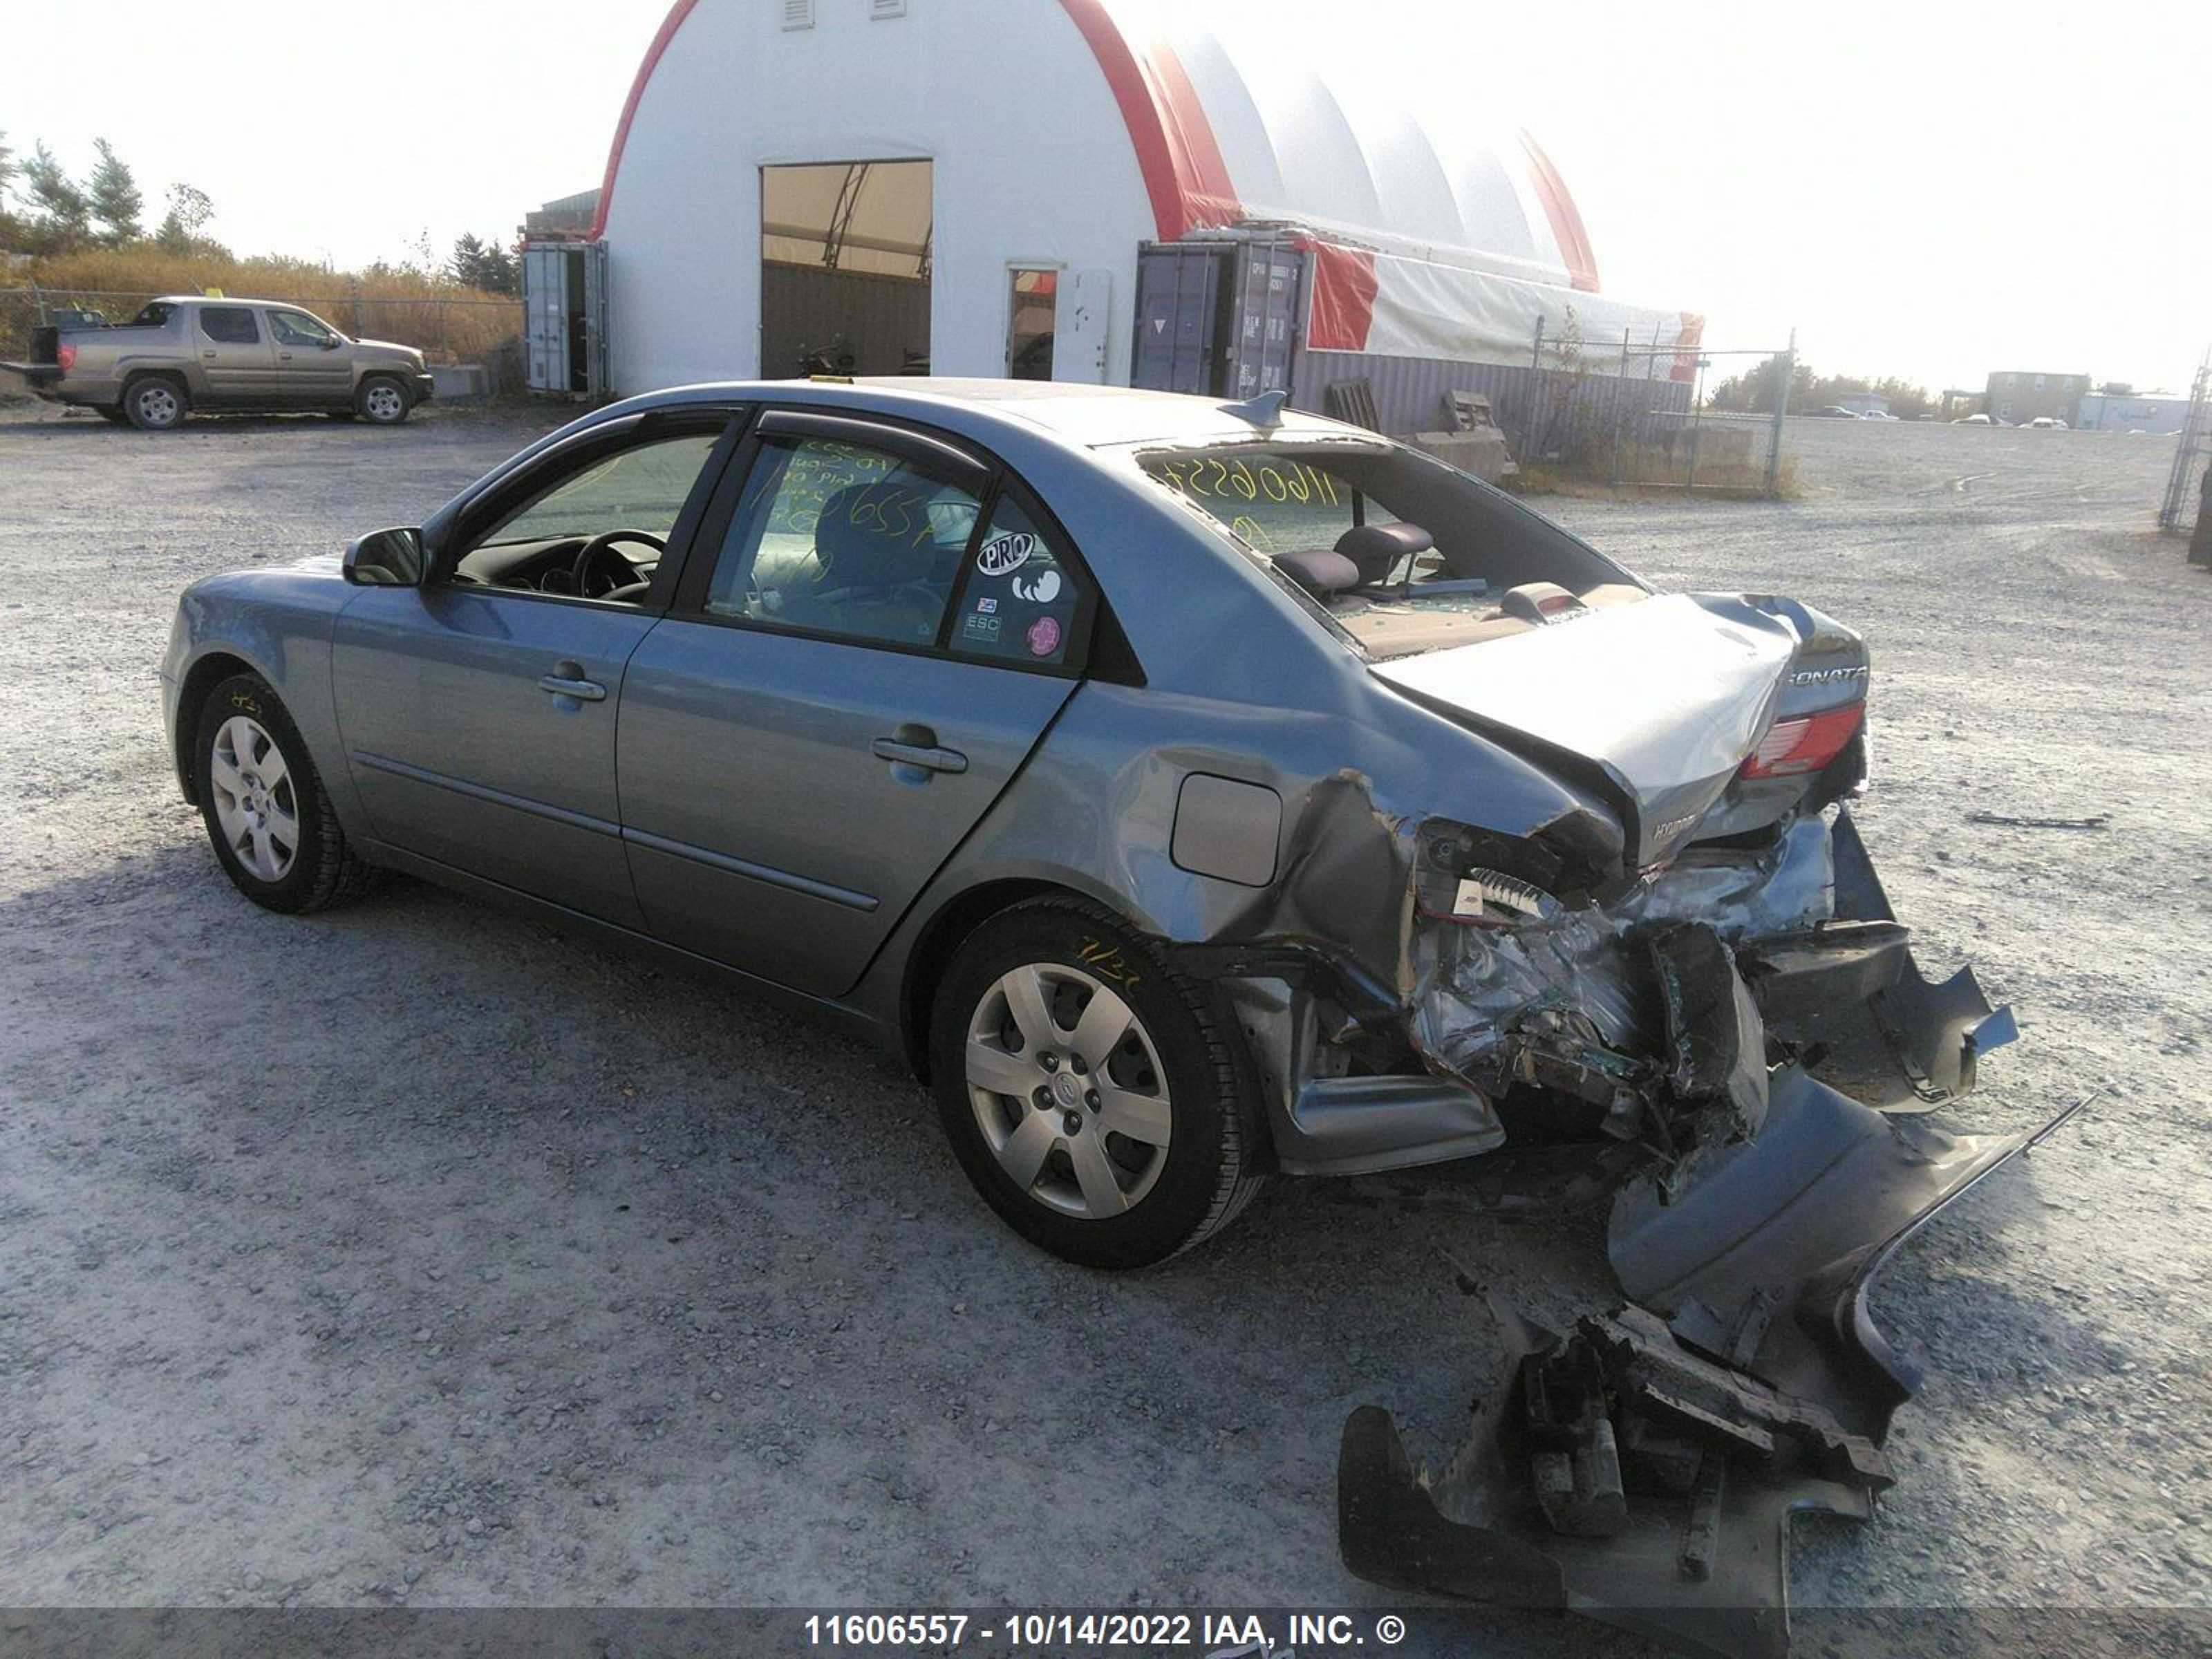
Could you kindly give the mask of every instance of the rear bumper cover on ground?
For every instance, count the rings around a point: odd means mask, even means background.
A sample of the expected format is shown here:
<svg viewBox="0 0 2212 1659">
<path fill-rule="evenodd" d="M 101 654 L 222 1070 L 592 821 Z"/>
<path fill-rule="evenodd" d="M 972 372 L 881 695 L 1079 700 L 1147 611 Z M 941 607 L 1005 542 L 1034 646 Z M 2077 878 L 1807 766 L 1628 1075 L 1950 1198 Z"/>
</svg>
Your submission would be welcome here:
<svg viewBox="0 0 2212 1659">
<path fill-rule="evenodd" d="M 1339 1469 L 1340 1544 L 1355 1575 L 1399 1588 L 1504 1605 L 1569 1609 L 1688 1650 L 1741 1659 L 1777 1659 L 1787 1650 L 1788 1522 L 1801 1510 L 1868 1519 L 1891 1476 L 1880 1449 L 1892 1413 L 1921 1379 L 1872 1322 L 1869 1289 L 1900 1243 L 1958 1195 L 2065 1121 L 2072 1107 L 2031 1135 L 1961 1138 L 1862 1107 L 1793 1067 L 1776 1078 L 1766 1128 L 1738 1158 L 1664 1207 L 1646 1183 L 1632 1184 L 1615 1204 L 1609 1251 L 1633 1304 L 1564 1338 L 1496 1306 L 1505 1364 L 1451 1460 L 1436 1474 L 1414 1470 L 1388 1411 L 1363 1407 L 1345 1425 Z"/>
<path fill-rule="evenodd" d="M 1416 1472 L 1386 1410 L 1363 1407 L 1345 1425 L 1339 1475 L 1340 1548 L 1353 1573 L 1387 1585 L 1492 1603 L 1577 1610 L 1665 1642 L 1732 1659 L 1774 1659 L 1787 1650 L 1787 1526 L 1800 1510 L 1866 1519 L 1891 1477 L 1880 1449 L 1892 1415 L 1921 1379 L 1871 1320 L 1870 1287 L 1901 1243 L 1950 1202 L 2081 1109 L 2074 1105 L 2029 1134 L 1954 1136 L 1922 1115 L 1972 1087 L 1979 1056 L 2016 1034 L 2008 1011 L 1993 1010 L 1968 969 L 1936 984 L 1920 975 L 1846 813 L 1834 824 L 1834 917 L 1803 933 L 1741 944 L 1733 956 L 1700 927 L 1669 929 L 1653 949 L 1668 996 L 1674 1144 L 1616 1148 L 1632 1171 L 1613 1191 L 1607 1251 L 1628 1304 L 1563 1336 L 1494 1304 L 1505 1364 L 1454 1455 L 1437 1472 Z M 1496 1211 L 1499 1195 L 1464 1182 L 1458 1200 Z"/>
</svg>

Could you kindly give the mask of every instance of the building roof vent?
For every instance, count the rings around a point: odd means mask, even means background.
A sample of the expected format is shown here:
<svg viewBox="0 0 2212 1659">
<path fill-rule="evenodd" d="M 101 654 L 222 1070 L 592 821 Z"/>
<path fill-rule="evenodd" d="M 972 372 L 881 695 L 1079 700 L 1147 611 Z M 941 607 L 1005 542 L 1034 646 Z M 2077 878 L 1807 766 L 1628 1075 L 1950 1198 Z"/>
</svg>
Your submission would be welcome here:
<svg viewBox="0 0 2212 1659">
<path fill-rule="evenodd" d="M 815 11 L 814 0 L 783 0 L 781 27 L 786 30 L 809 29 L 815 26 Z"/>
<path fill-rule="evenodd" d="M 870 21 L 883 21 L 902 17 L 907 14 L 907 0 L 870 0 Z"/>
</svg>

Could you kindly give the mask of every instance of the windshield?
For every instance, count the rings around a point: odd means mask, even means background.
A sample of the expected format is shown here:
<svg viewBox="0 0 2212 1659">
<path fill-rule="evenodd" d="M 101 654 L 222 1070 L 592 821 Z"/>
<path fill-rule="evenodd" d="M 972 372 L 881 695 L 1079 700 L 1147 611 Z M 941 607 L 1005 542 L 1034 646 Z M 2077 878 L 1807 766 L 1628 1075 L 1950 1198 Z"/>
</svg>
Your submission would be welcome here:
<svg viewBox="0 0 2212 1659">
<path fill-rule="evenodd" d="M 1285 441 L 1149 453 L 1138 459 L 1146 474 L 1208 515 L 1286 585 L 1311 601 L 1308 613 L 1374 659 L 1410 656 L 1526 630 L 1567 612 L 1641 599 L 1647 591 L 1619 566 L 1504 494 L 1411 448 L 1385 441 L 1340 443 Z"/>
</svg>

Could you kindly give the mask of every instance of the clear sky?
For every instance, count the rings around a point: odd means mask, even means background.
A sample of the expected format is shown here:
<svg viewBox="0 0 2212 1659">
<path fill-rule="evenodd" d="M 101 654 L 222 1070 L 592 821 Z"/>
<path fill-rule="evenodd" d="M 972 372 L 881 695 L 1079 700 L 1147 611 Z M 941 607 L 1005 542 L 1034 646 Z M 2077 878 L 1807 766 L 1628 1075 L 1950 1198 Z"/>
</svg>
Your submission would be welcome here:
<svg viewBox="0 0 2212 1659">
<path fill-rule="evenodd" d="M 1472 0 L 1276 0 L 1285 49 L 1357 52 L 1382 71 L 1417 59 L 1534 130 L 1565 177 L 1586 220 L 1607 291 L 1640 303 L 1705 312 L 1711 346 L 1770 346 L 1797 327 L 1802 350 L 1820 369 L 1978 387 L 1990 368 L 2019 367 L 2182 388 L 2212 336 L 2212 4 L 2204 0 L 2041 0 L 1668 4 Z M 616 115 L 665 0 L 102 0 L 94 27 L 15 19 L 0 125 L 18 150 L 43 137 L 73 169 L 89 166 L 94 137 L 106 136 L 137 171 L 154 220 L 170 181 L 193 182 L 216 202 L 214 233 L 242 252 L 279 251 L 347 264 L 402 256 L 424 232 L 441 252 L 461 230 L 506 235 L 531 205 L 598 183 Z"/>
</svg>

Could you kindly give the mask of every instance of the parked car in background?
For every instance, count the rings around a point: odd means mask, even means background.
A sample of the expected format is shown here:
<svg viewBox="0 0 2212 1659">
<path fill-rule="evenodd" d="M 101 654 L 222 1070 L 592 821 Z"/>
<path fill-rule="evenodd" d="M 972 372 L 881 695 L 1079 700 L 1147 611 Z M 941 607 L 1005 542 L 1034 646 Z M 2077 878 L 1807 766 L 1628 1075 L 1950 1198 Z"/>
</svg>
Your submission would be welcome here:
<svg viewBox="0 0 2212 1659">
<path fill-rule="evenodd" d="M 1 365 L 21 375 L 35 395 L 50 401 L 94 409 L 110 421 L 155 432 L 175 428 L 192 412 L 313 410 L 380 425 L 396 425 L 434 393 L 422 352 L 398 343 L 350 338 L 312 313 L 281 302 L 205 296 L 169 296 L 149 302 L 128 324 L 52 324 L 33 329 L 29 361 Z"/>
<path fill-rule="evenodd" d="M 2040 416 L 2023 423 L 2025 429 L 2057 430 L 2070 429 L 2069 423 L 2061 418 L 2050 416 Z"/>
<path fill-rule="evenodd" d="M 1809 416 L 1821 418 L 1860 419 L 1860 416 L 1855 411 L 1838 404 L 1832 404 L 1805 411 Z"/>
<path fill-rule="evenodd" d="M 1972 426 L 2010 426 L 2010 422 L 1985 413 L 1977 413 L 1954 420 L 1952 423 Z"/>
</svg>

